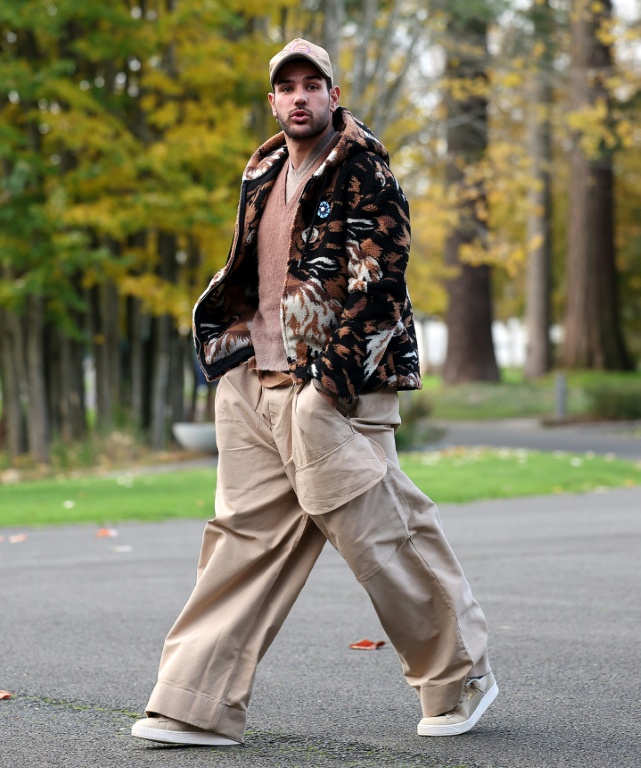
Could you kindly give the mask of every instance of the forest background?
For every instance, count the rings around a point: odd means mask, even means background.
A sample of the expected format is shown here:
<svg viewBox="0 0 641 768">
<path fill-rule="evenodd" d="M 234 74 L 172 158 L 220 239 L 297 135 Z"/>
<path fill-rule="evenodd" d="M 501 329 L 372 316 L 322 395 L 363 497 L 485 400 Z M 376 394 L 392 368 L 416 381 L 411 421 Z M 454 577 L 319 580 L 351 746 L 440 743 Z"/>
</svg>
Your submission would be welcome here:
<svg viewBox="0 0 641 768">
<path fill-rule="evenodd" d="M 413 238 L 409 283 L 415 309 L 447 323 L 448 349 L 441 375 L 448 384 L 499 380 L 491 329 L 493 319 L 523 318 L 527 329 L 526 377 L 537 378 L 553 369 L 635 370 L 641 353 L 641 7 L 634 0 L 521 0 L 91 0 L 0 0 L 0 447 L 12 461 L 25 456 L 47 464 L 53 440 L 82 441 L 91 430 L 105 434 L 126 423 L 156 450 L 166 446 L 172 423 L 193 418 L 198 378 L 191 341 L 191 308 L 213 274 L 224 264 L 232 237 L 242 169 L 253 150 L 277 129 L 267 104 L 269 58 L 294 36 L 310 38 L 328 48 L 342 92 L 341 102 L 376 133 L 390 151 L 392 167 L 411 202 Z M 95 403 L 87 407 L 87 361 L 95 372 Z M 554 347 L 549 332 L 555 323 L 563 329 L 562 341 Z"/>
</svg>

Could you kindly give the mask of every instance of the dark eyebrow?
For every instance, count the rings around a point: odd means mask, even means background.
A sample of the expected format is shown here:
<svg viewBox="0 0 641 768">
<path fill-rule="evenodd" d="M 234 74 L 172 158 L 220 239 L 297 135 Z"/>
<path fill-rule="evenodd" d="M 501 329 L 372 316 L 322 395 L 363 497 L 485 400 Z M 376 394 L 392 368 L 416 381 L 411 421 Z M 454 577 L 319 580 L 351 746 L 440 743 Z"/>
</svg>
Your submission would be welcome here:
<svg viewBox="0 0 641 768">
<path fill-rule="evenodd" d="M 314 74 L 312 75 L 308 75 L 304 76 L 304 80 L 316 80 L 323 81 L 323 76 L 319 74 Z M 278 85 L 290 83 L 294 81 L 291 79 L 286 79 L 277 79 L 274 85 Z"/>
</svg>

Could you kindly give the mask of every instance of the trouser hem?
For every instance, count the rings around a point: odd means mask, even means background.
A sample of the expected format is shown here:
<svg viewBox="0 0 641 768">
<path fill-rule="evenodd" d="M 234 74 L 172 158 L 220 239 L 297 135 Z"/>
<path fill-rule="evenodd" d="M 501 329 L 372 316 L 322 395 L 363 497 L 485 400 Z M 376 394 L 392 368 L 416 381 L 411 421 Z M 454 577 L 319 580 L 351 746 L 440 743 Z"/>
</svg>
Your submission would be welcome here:
<svg viewBox="0 0 641 768">
<path fill-rule="evenodd" d="M 434 717 L 449 712 L 458 706 L 463 692 L 464 680 L 459 680 L 439 686 L 429 686 L 419 688 L 419 694 L 423 715 L 425 717 Z"/>
<path fill-rule="evenodd" d="M 213 700 L 205 695 L 170 685 L 160 682 L 155 686 L 145 712 L 158 714 L 196 726 L 243 743 L 247 716 L 246 710 L 230 707 L 222 702 Z"/>
<path fill-rule="evenodd" d="M 491 671 L 484 660 L 472 668 L 465 678 L 438 686 L 426 686 L 419 688 L 418 692 L 424 717 L 435 717 L 451 711 L 459 705 L 463 691 L 465 680 L 474 677 L 482 677 Z"/>
</svg>

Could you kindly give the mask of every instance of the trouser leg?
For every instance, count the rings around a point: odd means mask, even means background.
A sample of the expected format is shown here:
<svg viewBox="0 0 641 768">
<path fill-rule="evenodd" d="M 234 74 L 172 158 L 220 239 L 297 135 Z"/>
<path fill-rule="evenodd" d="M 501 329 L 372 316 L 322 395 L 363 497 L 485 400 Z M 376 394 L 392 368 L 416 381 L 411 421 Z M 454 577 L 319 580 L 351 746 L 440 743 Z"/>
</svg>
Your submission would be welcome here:
<svg viewBox="0 0 641 768">
<path fill-rule="evenodd" d="M 336 511 L 313 517 L 314 521 L 343 557 L 367 592 L 390 640 L 400 658 L 406 680 L 419 693 L 424 716 L 434 716 L 453 709 L 458 703 L 465 678 L 485 674 L 489 669 L 486 656 L 487 629 L 483 613 L 473 597 L 467 580 L 442 531 L 435 505 L 416 490 L 406 487 L 409 482 L 393 464 L 384 479 L 374 488 Z"/>
<path fill-rule="evenodd" d="M 461 567 L 444 535 L 436 507 L 432 501 L 418 490 L 398 466 L 393 436 L 394 426 L 398 423 L 397 398 L 393 393 L 373 393 L 362 397 L 350 423 L 355 430 L 375 441 L 385 450 L 388 471 L 380 481 L 360 495 L 332 511 L 313 515 L 314 522 L 337 549 L 368 593 L 386 632 L 400 658 L 406 679 L 419 693 L 424 716 L 437 715 L 457 707 L 466 677 L 485 674 L 489 669 L 486 652 L 487 630 L 485 618 L 472 593 Z M 350 462 L 346 454 L 341 460 Z M 336 421 L 343 416 L 335 414 Z"/>
<path fill-rule="evenodd" d="M 205 527 L 196 587 L 164 643 L 158 682 L 146 710 L 162 714 L 242 741 L 257 663 L 270 645 L 305 582 L 326 539 L 301 510 L 270 432 L 269 415 L 263 409 L 261 390 L 254 376 L 243 366 L 224 376 L 217 396 L 216 413 L 219 454 L 216 517 Z"/>
</svg>

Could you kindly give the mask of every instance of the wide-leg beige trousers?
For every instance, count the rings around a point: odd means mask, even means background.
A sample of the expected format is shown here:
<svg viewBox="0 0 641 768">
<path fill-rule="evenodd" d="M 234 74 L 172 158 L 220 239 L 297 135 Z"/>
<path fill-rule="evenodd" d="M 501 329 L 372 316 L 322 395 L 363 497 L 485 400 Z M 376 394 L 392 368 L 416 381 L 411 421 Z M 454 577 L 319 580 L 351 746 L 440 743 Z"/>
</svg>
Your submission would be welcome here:
<svg viewBox="0 0 641 768">
<path fill-rule="evenodd" d="M 412 484 L 399 468 L 393 435 L 399 422 L 397 393 L 388 391 L 364 394 L 350 413 L 340 413 L 319 394 L 312 384 L 271 388 L 260 385 L 257 373 L 244 364 L 228 372 L 219 383 L 216 400 L 216 421 L 219 456 L 215 519 L 206 524 L 195 588 L 167 638 L 161 658 L 158 682 L 147 706 L 147 713 L 158 713 L 242 741 L 257 664 L 277 634 L 327 540 L 338 550 L 370 597 L 384 629 L 399 657 L 406 680 L 419 694 L 424 716 L 438 715 L 457 706 L 465 679 L 488 672 L 486 620 L 444 535 L 435 504 Z"/>
</svg>

